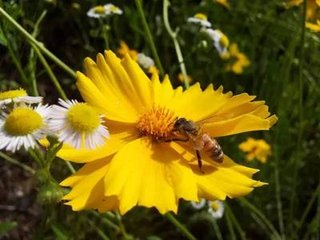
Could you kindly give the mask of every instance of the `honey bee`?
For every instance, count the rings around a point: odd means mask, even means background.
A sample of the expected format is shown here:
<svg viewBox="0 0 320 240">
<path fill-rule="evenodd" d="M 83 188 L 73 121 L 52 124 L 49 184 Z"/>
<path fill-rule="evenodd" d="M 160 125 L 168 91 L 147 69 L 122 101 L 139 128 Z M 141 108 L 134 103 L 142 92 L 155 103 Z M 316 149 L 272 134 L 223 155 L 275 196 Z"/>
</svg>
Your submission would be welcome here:
<svg viewBox="0 0 320 240">
<path fill-rule="evenodd" d="M 211 137 L 206 133 L 202 133 L 200 127 L 196 125 L 193 121 L 182 118 L 177 118 L 174 124 L 173 129 L 173 133 L 178 133 L 178 135 L 183 136 L 183 139 L 180 138 L 172 139 L 172 141 L 190 141 L 193 143 L 197 158 L 200 171 L 202 171 L 202 161 L 200 151 L 205 153 L 214 161 L 219 163 L 223 163 L 224 154 L 221 147 L 215 138 Z"/>
</svg>

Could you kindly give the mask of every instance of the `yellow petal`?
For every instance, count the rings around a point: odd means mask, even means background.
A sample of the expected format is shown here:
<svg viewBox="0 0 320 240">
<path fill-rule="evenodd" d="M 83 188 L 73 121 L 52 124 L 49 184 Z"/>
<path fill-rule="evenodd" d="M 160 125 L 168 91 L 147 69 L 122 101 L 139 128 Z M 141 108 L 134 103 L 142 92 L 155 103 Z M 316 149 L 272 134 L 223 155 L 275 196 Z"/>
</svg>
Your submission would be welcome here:
<svg viewBox="0 0 320 240">
<path fill-rule="evenodd" d="M 105 144 L 101 147 L 92 150 L 86 149 L 75 149 L 70 146 L 64 144 L 60 151 L 57 154 L 57 156 L 65 160 L 81 163 L 89 162 L 106 157 L 114 153 L 137 136 L 137 133 L 135 127 L 130 125 L 120 124 L 114 123 L 116 122 L 107 121 L 106 124 L 108 128 L 110 135 Z"/>
<path fill-rule="evenodd" d="M 108 94 L 109 92 L 104 93 L 99 90 L 90 79 L 83 74 L 77 71 L 77 86 L 84 100 L 88 103 L 100 109 L 105 113 L 105 117 L 112 120 L 123 122 L 133 123 L 137 121 L 138 115 L 136 111 L 131 107 L 125 108 L 119 100 L 112 100 L 112 97 L 108 98 Z M 109 96 L 112 96 L 111 93 Z"/>
<path fill-rule="evenodd" d="M 147 109 L 151 109 L 152 105 L 151 90 L 151 82 L 144 72 L 139 66 L 139 65 L 130 58 L 127 54 L 124 59 L 123 59 L 121 63 L 131 80 L 135 89 L 134 91 L 136 92 L 140 99 L 141 104 L 138 106 L 143 108 L 142 111 L 146 111 Z"/>
<path fill-rule="evenodd" d="M 199 198 L 205 198 L 209 200 L 214 200 L 216 199 L 223 200 L 227 197 L 231 198 L 243 196 L 249 193 L 256 187 L 264 185 L 264 183 L 251 179 L 252 174 L 257 171 L 255 169 L 251 169 L 244 167 L 242 170 L 242 166 L 238 165 L 226 156 L 225 155 L 223 164 L 219 164 L 213 163 L 212 165 L 204 164 L 203 168 L 204 174 L 200 173 L 196 166 L 193 167 L 197 179 L 199 191 Z M 202 156 L 205 160 L 206 156 Z M 205 161 L 211 161 L 208 159 Z"/>
<path fill-rule="evenodd" d="M 105 196 L 117 195 L 120 200 L 120 211 L 122 214 L 126 212 L 136 205 L 151 207 L 156 207 L 160 213 L 164 213 L 168 211 L 177 211 L 178 198 L 198 200 L 196 187 L 193 174 L 189 166 L 179 160 L 179 155 L 169 149 L 167 144 L 153 143 L 152 145 L 149 139 L 142 138 L 134 141 L 128 144 L 118 152 L 112 161 L 108 172 L 105 179 Z"/>
<path fill-rule="evenodd" d="M 272 115 L 272 119 L 264 119 L 260 117 L 253 115 L 249 114 L 245 114 L 234 118 L 222 121 L 218 121 L 206 124 L 203 127 L 203 131 L 214 137 L 225 136 L 236 134 L 244 132 L 254 131 L 261 130 L 269 130 L 272 125 L 270 120 L 274 119 Z"/>
<path fill-rule="evenodd" d="M 131 103 L 132 107 L 135 108 L 138 113 L 141 114 L 141 106 L 143 106 L 143 103 L 135 88 L 135 83 L 141 79 L 135 79 L 135 80 L 129 75 L 121 64 L 121 60 L 111 51 L 105 51 L 105 60 L 110 69 L 114 79 L 117 81 L 113 83 L 114 87 L 118 87 L 117 91 L 116 92 L 117 95 L 121 95 L 125 98 L 126 98 L 129 103 Z M 148 88 L 144 88 L 144 90 L 146 89 Z"/>
<path fill-rule="evenodd" d="M 63 185 L 72 185 L 73 187 L 69 193 L 62 198 L 65 200 L 70 200 L 65 204 L 72 206 L 73 211 L 78 211 L 87 208 L 91 208 L 92 204 L 104 198 L 104 181 L 103 179 L 107 171 L 109 166 L 109 162 L 111 158 L 106 159 L 97 161 L 98 162 L 89 163 L 84 167 L 80 171 L 74 175 L 73 179 L 68 179 L 68 178 L 61 183 Z"/>
<path fill-rule="evenodd" d="M 194 121 L 198 121 L 204 119 L 213 114 L 217 111 L 227 102 L 230 97 L 230 93 L 224 94 L 221 91 L 221 89 L 214 90 L 212 86 L 213 85 L 209 85 L 205 91 L 202 91 L 199 83 L 196 83 L 180 95 L 176 95 L 172 101 L 166 105 L 168 108 L 173 110 L 179 117 L 183 117 Z"/>
<path fill-rule="evenodd" d="M 155 106 L 164 106 L 168 107 L 170 103 L 172 103 L 173 98 L 182 95 L 182 88 L 180 87 L 174 90 L 169 79 L 167 75 L 165 77 L 162 83 L 160 83 L 159 78 L 157 74 L 152 75 L 152 88 L 153 102 Z"/>
</svg>

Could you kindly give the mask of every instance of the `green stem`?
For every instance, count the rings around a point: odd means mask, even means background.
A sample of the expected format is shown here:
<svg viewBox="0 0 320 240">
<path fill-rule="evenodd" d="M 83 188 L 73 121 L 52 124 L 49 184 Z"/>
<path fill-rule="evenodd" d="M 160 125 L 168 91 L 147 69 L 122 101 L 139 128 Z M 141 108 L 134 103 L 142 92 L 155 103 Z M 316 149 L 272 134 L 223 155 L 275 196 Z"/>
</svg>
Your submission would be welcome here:
<svg viewBox="0 0 320 240">
<path fill-rule="evenodd" d="M 88 220 L 88 221 L 91 226 L 92 227 L 93 227 L 100 237 L 104 240 L 110 240 L 110 238 L 104 234 L 104 232 L 99 228 L 98 228 L 94 222 L 90 220 Z"/>
<path fill-rule="evenodd" d="M 306 14 L 307 6 L 307 0 L 303 0 L 303 13 L 301 27 L 302 31 L 301 32 L 300 47 L 301 47 L 300 51 L 299 68 L 298 89 L 299 95 L 298 107 L 299 113 L 299 123 L 298 130 L 297 145 L 296 143 L 297 149 L 297 153 L 294 159 L 293 164 L 293 173 L 292 192 L 290 202 L 289 222 L 291 225 L 291 231 L 294 235 L 294 228 L 293 221 L 296 202 L 297 200 L 296 194 L 296 190 L 299 161 L 302 157 L 302 150 L 301 145 L 302 147 L 303 125 L 303 79 L 304 57 L 304 53 L 305 31 Z"/>
<path fill-rule="evenodd" d="M 64 70 L 71 76 L 75 78 L 76 77 L 76 73 L 69 67 L 45 47 L 44 46 L 43 44 L 39 42 L 31 35 L 18 23 L 2 8 L 0 6 L 0 14 L 8 20 L 28 41 L 33 43 L 33 44 L 54 62 L 58 65 Z"/>
<path fill-rule="evenodd" d="M 236 237 L 233 226 L 231 219 L 230 214 L 228 210 L 229 209 L 226 209 L 226 213 L 225 216 L 227 224 L 228 229 L 231 236 L 230 235 L 230 239 L 235 240 L 236 240 Z"/>
<path fill-rule="evenodd" d="M 121 215 L 117 212 L 115 213 L 116 215 L 116 217 L 118 221 L 119 225 L 120 231 L 122 234 L 124 238 L 125 239 L 129 239 L 127 240 L 131 239 L 131 238 L 127 232 L 126 231 L 124 224 L 122 223 L 122 219 Z"/>
<path fill-rule="evenodd" d="M 231 221 L 232 221 L 235 227 L 239 233 L 240 237 L 241 240 L 245 240 L 246 238 L 245 233 L 242 228 L 240 224 L 234 214 L 232 210 L 226 202 L 225 201 L 226 212 L 229 216 Z"/>
<path fill-rule="evenodd" d="M 279 156 L 277 147 L 275 145 L 275 164 L 274 168 L 275 180 L 276 201 L 277 203 L 277 211 L 278 215 L 280 232 L 283 240 L 284 238 L 285 240 L 285 231 L 284 224 L 282 207 L 281 196 L 281 189 L 279 175 Z"/>
<path fill-rule="evenodd" d="M 239 198 L 238 201 L 243 205 L 252 211 L 256 216 L 260 218 L 261 222 L 269 229 L 275 238 L 280 240 L 281 238 L 279 234 L 275 228 L 272 224 L 262 212 L 247 200 L 244 198 Z"/>
<path fill-rule="evenodd" d="M 1 152 L 0 153 L 0 157 L 4 159 L 5 160 L 10 163 L 18 166 L 22 168 L 33 175 L 34 175 L 36 171 L 27 165 L 26 165 L 15 159 L 10 157 L 5 154 Z"/>
<path fill-rule="evenodd" d="M 7 42 L 7 46 L 9 53 L 10 57 L 11 55 L 12 60 L 18 71 L 23 83 L 26 84 L 29 82 L 19 60 L 18 61 L 18 57 L 17 57 L 10 39 L 9 39 L 7 31 L 4 25 L 4 24 L 1 23 L 1 29 Z"/>
<path fill-rule="evenodd" d="M 142 5 L 141 0 L 135 0 L 136 5 L 138 12 L 142 21 L 142 25 L 144 29 L 144 31 L 146 35 L 147 41 L 151 50 L 153 56 L 156 64 L 160 72 L 160 76 L 164 76 L 164 71 L 158 54 L 156 48 L 154 41 L 147 22 L 146 19 L 143 9 Z"/>
<path fill-rule="evenodd" d="M 115 217 L 111 212 L 109 216 L 109 214 L 105 214 L 101 217 L 101 216 L 100 214 L 93 210 L 91 210 L 90 213 L 91 213 L 95 216 L 100 219 L 101 218 L 102 220 L 103 223 L 107 226 L 113 229 L 117 232 L 120 232 L 120 227 L 111 221 L 109 218 L 112 218 L 114 220 L 116 219 L 116 215 Z"/>
<path fill-rule="evenodd" d="M 213 222 L 213 226 L 216 236 L 218 240 L 223 240 L 223 238 L 221 232 L 221 231 L 218 224 L 216 220 L 214 218 Z"/>
<path fill-rule="evenodd" d="M 28 69 L 29 67 L 30 77 L 32 84 L 33 95 L 38 96 L 39 94 L 37 86 L 37 81 L 35 76 L 36 68 L 36 58 L 34 54 L 34 49 L 32 48 L 31 47 L 30 51 Z M 39 27 L 42 21 L 46 15 L 47 11 L 45 9 L 37 20 L 34 26 L 34 28 L 32 34 L 32 35 L 35 39 L 39 32 Z"/>
<path fill-rule="evenodd" d="M 178 32 L 178 30 L 174 31 L 172 29 L 169 22 L 168 13 L 168 9 L 170 5 L 170 4 L 169 0 L 164 0 L 163 3 L 163 16 L 164 24 L 166 29 L 173 41 L 179 64 L 181 72 L 182 72 L 184 83 L 186 90 L 189 86 L 188 77 L 186 69 L 184 62 L 184 60 L 180 46 L 177 38 Z"/>
<path fill-rule="evenodd" d="M 183 225 L 170 213 L 166 213 L 164 216 L 174 225 L 182 232 L 187 239 L 192 240 L 196 240 L 196 238 L 191 234 L 187 228 Z"/>
<path fill-rule="evenodd" d="M 109 43 L 107 29 L 106 30 L 105 25 L 102 18 L 99 18 L 100 27 L 102 30 L 102 34 L 104 39 L 105 45 L 105 49 L 109 49 Z"/>
<path fill-rule="evenodd" d="M 31 42 L 30 43 L 35 52 L 39 58 L 42 64 L 46 70 L 49 76 L 57 90 L 60 96 L 64 101 L 65 99 L 66 101 L 67 97 L 58 80 L 51 69 L 51 68 L 42 54 L 39 50 L 37 46 Z"/>
<path fill-rule="evenodd" d="M 319 182 L 317 189 L 313 192 L 312 196 L 307 205 L 297 226 L 297 231 L 299 231 L 303 224 L 307 216 L 310 211 L 312 206 L 316 200 L 318 196 L 318 195 L 320 192 L 320 184 Z"/>
</svg>

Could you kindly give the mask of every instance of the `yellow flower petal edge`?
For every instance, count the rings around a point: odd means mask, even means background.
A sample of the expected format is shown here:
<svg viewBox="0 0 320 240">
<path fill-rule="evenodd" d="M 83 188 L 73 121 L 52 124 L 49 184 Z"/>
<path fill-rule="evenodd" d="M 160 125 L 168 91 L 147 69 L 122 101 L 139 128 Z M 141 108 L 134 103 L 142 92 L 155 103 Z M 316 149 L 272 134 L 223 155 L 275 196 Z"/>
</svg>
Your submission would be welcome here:
<svg viewBox="0 0 320 240">
<path fill-rule="evenodd" d="M 203 91 L 197 82 L 185 91 L 180 87 L 174 89 L 167 75 L 161 83 L 157 74 L 153 74 L 150 80 L 138 65 L 128 54 L 121 61 L 112 51 L 106 51 L 104 55 L 98 54 L 96 62 L 88 58 L 85 61 L 85 74 L 78 72 L 77 86 L 85 101 L 101 110 L 105 117 L 105 123 L 110 133 L 110 137 L 104 146 L 95 150 L 82 149 L 78 150 L 65 146 L 59 151 L 58 156 L 64 159 L 86 164 L 74 174 L 61 182 L 61 186 L 70 187 L 71 191 L 64 197 L 66 204 L 71 206 L 74 211 L 91 208 L 96 209 L 101 212 L 112 210 L 118 210 L 123 215 L 135 206 L 154 207 L 162 214 L 170 211 L 177 212 L 180 199 L 191 201 L 199 201 L 202 197 L 211 200 L 233 198 L 249 194 L 254 188 L 266 184 L 252 179 L 252 175 L 258 171 L 235 163 L 226 154 L 222 163 L 218 163 L 209 158 L 206 153 L 201 152 L 203 167 L 201 172 L 198 166 L 193 143 L 190 139 L 184 142 L 174 140 L 174 122 L 180 117 L 194 122 L 201 131 L 213 137 L 224 136 L 250 131 L 267 130 L 277 121 L 276 115 L 271 115 L 264 101 L 255 101 L 255 96 L 251 96 L 245 93 L 234 95 L 230 92 L 224 93 L 222 87 L 215 89 L 211 84 Z"/>
</svg>

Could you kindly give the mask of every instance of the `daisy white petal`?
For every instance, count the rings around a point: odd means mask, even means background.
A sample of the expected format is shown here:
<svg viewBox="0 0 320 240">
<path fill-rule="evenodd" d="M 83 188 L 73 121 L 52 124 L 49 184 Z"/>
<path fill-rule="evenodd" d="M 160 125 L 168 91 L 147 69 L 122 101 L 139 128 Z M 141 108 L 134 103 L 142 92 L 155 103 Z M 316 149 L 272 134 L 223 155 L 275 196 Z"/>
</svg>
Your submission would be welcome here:
<svg viewBox="0 0 320 240">
<path fill-rule="evenodd" d="M 19 106 L 14 108 L 10 113 L 6 114 L 2 114 L 0 117 L 0 149 L 4 149 L 8 151 L 14 152 L 18 150 L 22 147 L 25 149 L 34 148 L 37 146 L 37 141 L 45 137 L 48 133 L 47 125 L 50 113 L 50 107 L 46 105 L 38 105 L 37 107 L 33 108 L 29 106 Z"/>
<path fill-rule="evenodd" d="M 82 148 L 94 149 L 104 144 L 106 139 L 109 137 L 109 133 L 107 129 L 103 124 L 103 116 L 98 114 L 95 108 L 85 103 L 80 103 L 75 100 L 65 100 L 59 99 L 59 105 L 53 105 L 51 118 L 49 123 L 49 127 L 51 131 L 56 133 L 59 139 L 59 141 L 64 142 L 72 146 L 77 149 Z"/>
</svg>

